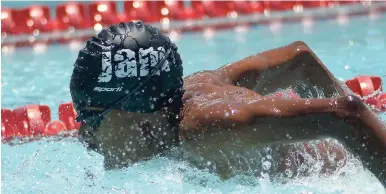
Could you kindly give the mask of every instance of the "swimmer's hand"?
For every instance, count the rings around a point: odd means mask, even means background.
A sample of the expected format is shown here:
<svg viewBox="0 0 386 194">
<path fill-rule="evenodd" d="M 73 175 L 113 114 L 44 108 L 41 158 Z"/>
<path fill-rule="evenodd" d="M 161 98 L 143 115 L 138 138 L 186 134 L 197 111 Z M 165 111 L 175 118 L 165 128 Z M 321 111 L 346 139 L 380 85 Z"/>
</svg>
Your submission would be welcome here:
<svg viewBox="0 0 386 194">
<path fill-rule="evenodd" d="M 335 104 L 335 111 L 337 115 L 338 116 L 342 118 L 349 119 L 355 119 L 360 118 L 362 110 L 366 110 L 366 106 L 358 96 L 352 95 L 347 95 L 349 96 L 345 96 L 337 98 Z"/>
</svg>

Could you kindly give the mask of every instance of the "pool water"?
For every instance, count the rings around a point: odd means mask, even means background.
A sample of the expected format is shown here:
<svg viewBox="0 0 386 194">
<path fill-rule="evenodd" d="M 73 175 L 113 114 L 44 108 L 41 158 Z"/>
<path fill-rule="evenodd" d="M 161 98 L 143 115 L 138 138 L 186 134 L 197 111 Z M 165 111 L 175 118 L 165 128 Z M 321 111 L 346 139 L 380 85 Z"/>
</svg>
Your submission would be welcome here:
<svg viewBox="0 0 386 194">
<path fill-rule="evenodd" d="M 349 164 L 338 173 L 324 178 L 316 176 L 295 179 L 286 184 L 268 182 L 267 178 L 236 177 L 223 183 L 218 177 L 204 170 L 198 170 L 187 163 L 170 157 L 157 157 L 149 161 L 137 164 L 124 170 L 107 172 L 103 170 L 102 157 L 94 152 L 89 153 L 75 138 L 68 138 L 58 141 L 43 140 L 15 146 L 2 144 L 2 192 L 7 193 L 199 193 L 384 193 L 384 189 L 374 177 L 359 165 L 357 159 L 350 159 Z M 184 72 L 186 76 L 198 70 L 215 69 L 223 65 L 262 51 L 291 43 L 292 41 L 301 40 L 307 43 L 338 79 L 345 80 L 358 75 L 377 75 L 386 80 L 386 60 L 384 56 L 386 52 L 386 14 L 374 19 L 364 16 L 338 20 L 315 21 L 311 23 L 274 24 L 254 27 L 247 29 L 236 29 L 220 31 L 206 30 L 200 33 L 173 34 L 173 38 L 178 46 L 184 62 Z M 70 101 L 69 81 L 79 48 L 73 45 L 50 45 L 43 49 L 20 48 L 12 52 L 2 52 L 2 81 L 2 108 L 11 108 L 36 103 L 50 105 L 54 119 L 57 119 L 58 104 Z M 380 115 L 385 120 L 386 115 Z"/>
</svg>

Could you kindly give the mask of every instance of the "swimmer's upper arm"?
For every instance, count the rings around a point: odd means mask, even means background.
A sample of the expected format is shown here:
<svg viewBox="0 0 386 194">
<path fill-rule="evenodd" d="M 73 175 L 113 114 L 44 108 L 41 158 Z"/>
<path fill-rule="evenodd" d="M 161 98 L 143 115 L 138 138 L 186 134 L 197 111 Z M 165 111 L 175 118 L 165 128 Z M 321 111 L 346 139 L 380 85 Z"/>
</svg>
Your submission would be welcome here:
<svg viewBox="0 0 386 194">
<path fill-rule="evenodd" d="M 228 102 L 224 100 L 217 100 L 217 102 L 207 102 L 208 105 L 195 108 L 185 113 L 184 115 L 189 118 L 185 120 L 190 129 L 197 128 L 195 129 L 211 127 L 230 128 L 248 124 L 258 117 L 286 117 L 303 115 L 317 113 L 335 112 L 335 108 L 334 105 L 335 99 L 297 99 L 275 98 L 265 98 L 249 103 L 240 103 Z"/>
<path fill-rule="evenodd" d="M 310 48 L 304 42 L 296 41 L 289 45 L 262 52 L 216 70 L 223 75 L 223 78 L 230 80 L 233 84 L 237 84 L 261 92 L 260 87 L 257 83 L 269 85 L 267 87 L 273 88 L 282 87 L 287 87 L 293 83 L 294 78 L 304 83 L 317 87 L 317 89 L 322 91 L 326 97 L 332 97 L 337 93 L 340 95 L 346 95 L 347 91 L 342 86 L 342 85 L 326 67 Z M 320 77 L 324 77 L 324 79 L 320 79 Z M 278 79 L 279 76 L 282 79 Z"/>
<path fill-rule="evenodd" d="M 245 73 L 252 70 L 258 72 L 263 71 L 268 68 L 272 69 L 291 60 L 301 53 L 312 53 L 311 49 L 302 41 L 297 41 L 288 45 L 268 50 L 248 57 L 241 60 L 222 67 L 218 70 L 224 72 L 229 78 L 235 82 Z"/>
<path fill-rule="evenodd" d="M 328 71 L 326 67 L 322 62 L 311 49 L 307 44 L 301 41 L 296 41 L 288 45 L 276 48 L 259 53 L 222 67 L 217 70 L 219 72 L 225 77 L 235 83 L 241 79 L 245 74 L 252 72 L 259 74 L 269 69 L 269 76 L 276 76 L 282 73 L 286 74 L 290 72 L 295 68 L 304 65 L 309 66 L 313 69 L 318 69 L 311 72 L 325 72 L 327 75 L 327 77 L 334 79 L 334 77 L 331 72 Z M 315 76 L 313 75 L 306 75 L 309 76 Z"/>
</svg>

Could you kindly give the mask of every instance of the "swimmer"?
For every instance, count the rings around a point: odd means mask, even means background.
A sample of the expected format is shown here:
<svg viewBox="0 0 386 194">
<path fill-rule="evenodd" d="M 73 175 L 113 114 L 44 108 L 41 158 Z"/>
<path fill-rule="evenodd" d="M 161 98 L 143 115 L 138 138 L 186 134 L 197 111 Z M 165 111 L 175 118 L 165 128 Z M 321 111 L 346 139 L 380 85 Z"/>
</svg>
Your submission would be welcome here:
<svg viewBox="0 0 386 194">
<path fill-rule="evenodd" d="M 103 155 L 106 170 L 126 167 L 136 162 L 148 160 L 157 155 L 165 153 L 173 147 L 180 146 L 184 154 L 191 162 L 199 167 L 208 167 L 225 180 L 239 173 L 256 172 L 261 166 L 261 161 L 253 162 L 254 154 L 247 150 L 273 145 L 286 145 L 278 150 L 274 160 L 280 163 L 287 154 L 297 148 L 289 145 L 293 143 L 329 138 L 337 139 L 355 156 L 385 185 L 386 177 L 385 151 L 386 139 L 386 125 L 363 102 L 340 83 L 305 43 L 298 41 L 282 47 L 262 52 L 212 71 L 201 71 L 183 78 L 182 61 L 176 46 L 156 28 L 138 21 L 113 25 L 87 41 L 85 48 L 81 49 L 75 63 L 70 85 L 71 96 L 81 124 L 78 138 L 89 148 Z M 316 146 L 319 154 L 309 154 L 313 157 L 321 157 L 325 164 L 324 168 L 336 168 L 335 161 L 346 158 L 344 149 L 324 141 Z M 292 88 L 301 98 L 276 97 L 271 94 L 280 89 Z M 337 159 L 332 161 L 327 156 L 333 152 Z M 282 169 L 282 164 L 278 164 L 278 172 Z"/>
</svg>

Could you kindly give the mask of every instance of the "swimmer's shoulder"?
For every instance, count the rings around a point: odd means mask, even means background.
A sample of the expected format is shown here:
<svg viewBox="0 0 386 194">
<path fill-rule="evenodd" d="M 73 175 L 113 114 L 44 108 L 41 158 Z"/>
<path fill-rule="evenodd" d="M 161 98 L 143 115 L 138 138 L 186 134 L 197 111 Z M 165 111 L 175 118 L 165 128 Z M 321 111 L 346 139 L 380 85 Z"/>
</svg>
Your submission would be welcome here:
<svg viewBox="0 0 386 194">
<path fill-rule="evenodd" d="M 185 93 L 184 100 L 191 101 L 208 101 L 221 99 L 227 96 L 230 93 L 224 91 L 230 91 L 232 94 L 232 91 L 238 91 L 243 89 L 235 85 L 229 81 L 229 78 L 225 77 L 221 71 L 217 70 L 202 70 L 204 71 L 199 71 L 188 76 L 184 78 L 184 87 Z"/>
<path fill-rule="evenodd" d="M 185 86 L 199 84 L 211 84 L 219 86 L 221 85 L 228 84 L 226 78 L 224 78 L 223 74 L 218 70 L 201 70 L 203 71 L 199 71 L 185 77 L 184 80 Z"/>
</svg>

